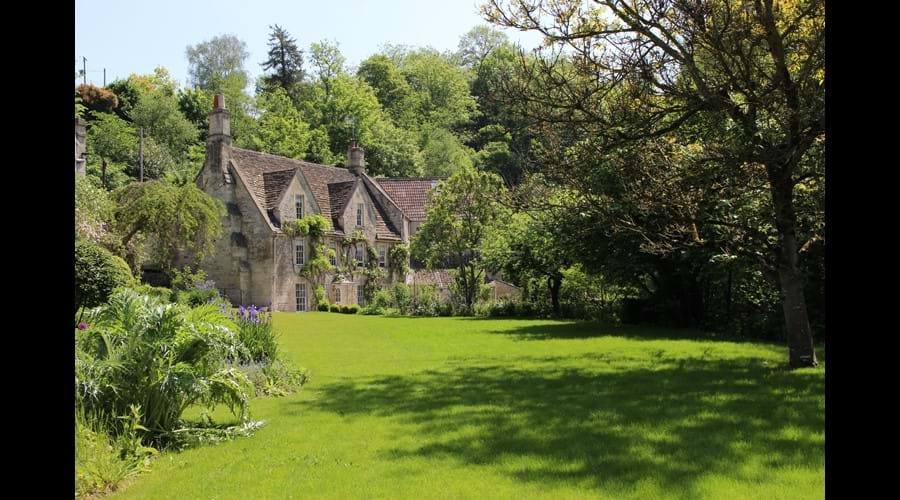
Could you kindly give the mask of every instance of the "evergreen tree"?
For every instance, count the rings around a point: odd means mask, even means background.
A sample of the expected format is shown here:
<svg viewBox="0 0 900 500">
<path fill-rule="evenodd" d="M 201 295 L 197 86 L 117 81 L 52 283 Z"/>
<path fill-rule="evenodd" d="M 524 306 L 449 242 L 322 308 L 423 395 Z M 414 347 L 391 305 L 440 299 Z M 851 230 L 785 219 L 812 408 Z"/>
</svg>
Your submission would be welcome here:
<svg viewBox="0 0 900 500">
<path fill-rule="evenodd" d="M 276 24 L 271 27 L 272 31 L 269 41 L 268 59 L 260 65 L 266 71 L 272 70 L 274 73 L 266 75 L 261 78 L 261 87 L 265 90 L 272 91 L 276 87 L 280 87 L 292 96 L 296 85 L 304 79 L 303 63 L 303 51 L 299 49 L 294 38 L 290 37 L 288 32 Z"/>
</svg>

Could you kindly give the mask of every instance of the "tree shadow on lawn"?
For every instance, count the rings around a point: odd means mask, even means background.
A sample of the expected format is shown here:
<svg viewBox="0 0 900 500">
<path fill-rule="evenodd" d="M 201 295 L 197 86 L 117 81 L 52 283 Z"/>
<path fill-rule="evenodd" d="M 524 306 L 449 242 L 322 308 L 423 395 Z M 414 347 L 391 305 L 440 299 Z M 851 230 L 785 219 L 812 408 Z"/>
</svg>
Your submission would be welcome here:
<svg viewBox="0 0 900 500">
<path fill-rule="evenodd" d="M 561 320 L 548 324 L 521 324 L 524 320 L 516 318 L 465 318 L 472 321 L 496 321 L 501 327 L 487 331 L 491 333 L 509 335 L 518 340 L 581 339 L 609 336 L 627 338 L 633 340 L 693 340 L 719 342 L 735 342 L 766 347 L 776 346 L 781 352 L 783 344 L 786 348 L 786 341 L 770 341 L 727 335 L 714 332 L 685 328 L 679 328 L 638 325 L 613 325 L 597 321 Z M 820 361 L 825 360 L 824 345 L 816 345 L 817 355 Z"/>
<path fill-rule="evenodd" d="M 604 364 L 601 355 L 590 354 L 580 357 L 528 358 L 528 370 L 509 364 L 456 363 L 445 371 L 431 370 L 405 376 L 374 377 L 358 382 L 344 381 L 323 385 L 316 400 L 296 404 L 345 416 L 374 415 L 394 418 L 408 426 L 398 438 L 415 434 L 419 446 L 400 445 L 385 452 L 385 460 L 418 457 L 458 460 L 467 464 L 496 464 L 521 481 L 578 483 L 589 488 L 621 489 L 647 478 L 678 494 L 688 493 L 702 475 L 720 474 L 733 479 L 766 483 L 775 469 L 797 467 L 824 471 L 824 376 L 814 372 L 790 372 L 780 368 L 764 367 L 758 359 L 717 360 L 669 359 L 652 368 L 626 369 L 617 360 Z M 749 474 L 739 470 L 743 464 L 751 464 Z M 571 366 L 573 360 L 591 369 Z"/>
</svg>

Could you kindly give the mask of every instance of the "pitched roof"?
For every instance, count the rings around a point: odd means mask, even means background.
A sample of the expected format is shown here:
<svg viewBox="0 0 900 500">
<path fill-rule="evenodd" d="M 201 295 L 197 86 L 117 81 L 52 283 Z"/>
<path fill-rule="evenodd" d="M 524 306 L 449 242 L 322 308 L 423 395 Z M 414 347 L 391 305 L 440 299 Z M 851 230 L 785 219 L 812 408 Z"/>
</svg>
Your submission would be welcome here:
<svg viewBox="0 0 900 500">
<path fill-rule="evenodd" d="M 347 205 L 359 179 L 347 169 L 316 164 L 233 147 L 232 152 L 232 162 L 247 186 L 251 195 L 272 224 L 272 212 L 288 187 L 297 169 L 301 171 L 309 186 L 322 215 L 333 224 L 330 234 L 344 235 L 336 221 Z M 376 237 L 380 239 L 400 240 L 400 233 L 385 215 L 384 209 L 375 199 L 376 219 Z"/>
<path fill-rule="evenodd" d="M 387 217 L 381 204 L 376 201 L 374 205 L 376 213 L 376 238 L 386 240 L 400 240 L 400 231 L 395 226 L 391 220 Z"/>
<path fill-rule="evenodd" d="M 295 168 L 290 169 L 263 173 L 263 183 L 265 199 L 264 205 L 267 210 L 274 209 L 288 187 L 295 174 Z"/>
<path fill-rule="evenodd" d="M 451 282 L 451 278 L 447 269 L 437 269 L 431 270 L 419 269 L 421 270 L 416 270 L 408 277 L 407 284 L 415 284 L 419 285 L 428 284 L 434 284 L 438 286 L 438 288 L 446 288 L 450 286 Z"/>
<path fill-rule="evenodd" d="M 345 209 L 358 183 L 358 178 L 350 181 L 340 182 L 328 184 L 327 187 L 329 194 L 329 199 L 333 224 L 335 228 L 339 227 L 337 222 L 340 215 Z"/>
<path fill-rule="evenodd" d="M 431 178 L 380 178 L 374 179 L 405 214 L 413 221 L 420 222 L 426 220 L 427 193 L 445 178 L 437 177 Z"/>
</svg>

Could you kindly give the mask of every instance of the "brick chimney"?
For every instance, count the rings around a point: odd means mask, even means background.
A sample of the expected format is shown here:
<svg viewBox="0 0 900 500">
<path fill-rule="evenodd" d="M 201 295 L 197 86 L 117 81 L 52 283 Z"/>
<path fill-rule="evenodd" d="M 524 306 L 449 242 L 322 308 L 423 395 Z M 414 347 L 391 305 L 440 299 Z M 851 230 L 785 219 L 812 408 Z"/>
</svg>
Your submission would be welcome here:
<svg viewBox="0 0 900 500">
<path fill-rule="evenodd" d="M 230 146 L 232 139 L 230 133 L 230 113 L 226 108 L 224 94 L 219 93 L 214 96 L 213 108 L 209 115 L 209 141 L 221 140 Z"/>
<path fill-rule="evenodd" d="M 348 150 L 348 158 L 347 167 L 355 176 L 359 176 L 365 172 L 365 162 L 363 149 L 358 146 L 355 140 L 353 140 Z"/>
<path fill-rule="evenodd" d="M 86 121 L 80 118 L 75 118 L 75 171 L 84 174 L 86 173 Z"/>
</svg>

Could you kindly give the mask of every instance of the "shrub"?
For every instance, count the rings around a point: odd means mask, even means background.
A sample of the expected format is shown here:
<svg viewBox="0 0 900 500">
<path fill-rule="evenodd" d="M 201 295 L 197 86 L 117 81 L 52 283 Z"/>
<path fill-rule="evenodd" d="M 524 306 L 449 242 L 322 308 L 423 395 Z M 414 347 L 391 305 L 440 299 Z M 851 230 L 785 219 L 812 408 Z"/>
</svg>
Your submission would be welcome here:
<svg viewBox="0 0 900 500">
<path fill-rule="evenodd" d="M 390 290 L 391 298 L 391 306 L 400 310 L 401 314 L 405 314 L 410 310 L 412 299 L 411 293 L 409 288 L 405 283 L 397 282 L 399 283 L 394 283 Z"/>
<path fill-rule="evenodd" d="M 130 287 L 132 290 L 141 295 L 147 295 L 166 303 L 168 303 L 173 295 L 173 293 L 169 288 L 161 287 L 157 287 L 147 284 L 141 284 Z"/>
<path fill-rule="evenodd" d="M 384 312 L 384 308 L 377 306 L 373 304 L 369 304 L 359 310 L 359 314 L 364 315 L 382 315 Z"/>
<path fill-rule="evenodd" d="M 203 283 L 207 281 L 207 275 L 202 269 L 198 269 L 196 272 L 192 272 L 191 266 L 186 266 L 181 270 L 176 269 L 172 271 L 171 285 L 173 290 L 183 290 L 185 291 L 197 288 Z"/>
<path fill-rule="evenodd" d="M 357 314 L 360 310 L 359 306 L 355 304 L 350 304 L 352 305 L 346 305 L 341 307 L 341 312 L 347 314 Z"/>
<path fill-rule="evenodd" d="M 341 308 L 340 304 L 331 304 L 330 307 L 330 312 L 338 313 L 341 312 Z"/>
<path fill-rule="evenodd" d="M 327 300 L 323 302 L 322 302 L 317 305 L 317 310 L 319 311 L 328 312 L 330 309 L 330 305 Z"/>
<path fill-rule="evenodd" d="M 123 269 L 121 263 L 117 263 L 113 255 L 107 250 L 94 243 L 84 240 L 77 240 L 75 247 L 75 309 L 76 313 L 81 307 L 91 308 L 104 304 L 115 288 L 126 286 L 134 280 L 126 263 Z"/>
<path fill-rule="evenodd" d="M 383 311 L 383 315 L 386 317 L 397 317 L 402 315 L 401 311 L 395 308 L 385 308 Z"/>
<path fill-rule="evenodd" d="M 375 307 L 381 309 L 392 307 L 392 296 L 390 291 L 382 289 L 376 292 L 370 304 Z"/>
<path fill-rule="evenodd" d="M 98 419 L 118 436 L 126 430 L 122 421 L 115 417 L 131 414 L 133 406 L 140 406 L 143 426 L 150 429 L 148 437 L 154 442 L 166 442 L 180 426 L 182 413 L 195 403 L 211 408 L 223 403 L 244 422 L 248 421 L 247 412 L 250 386 L 246 376 L 227 364 L 228 360 L 237 358 L 241 345 L 232 323 L 223 312 L 210 305 L 193 308 L 177 304 L 162 304 L 160 300 L 124 289 L 111 294 L 108 304 L 89 311 L 75 336 L 76 348 L 75 371 L 76 403 Z"/>
<path fill-rule="evenodd" d="M 206 304 L 212 304 L 219 298 L 219 294 L 217 290 L 208 290 L 204 291 L 196 289 L 185 291 L 182 290 L 173 292 L 174 298 L 174 302 L 194 307 Z"/>
<path fill-rule="evenodd" d="M 411 315 L 422 316 L 438 316 L 442 314 L 449 315 L 451 310 L 449 302 L 443 300 L 438 291 L 436 285 L 419 285 L 416 289 L 416 295 L 411 310 Z"/>
<path fill-rule="evenodd" d="M 344 304 L 346 305 L 340 305 L 340 312 L 343 313 L 349 313 L 349 305 Z"/>
</svg>

